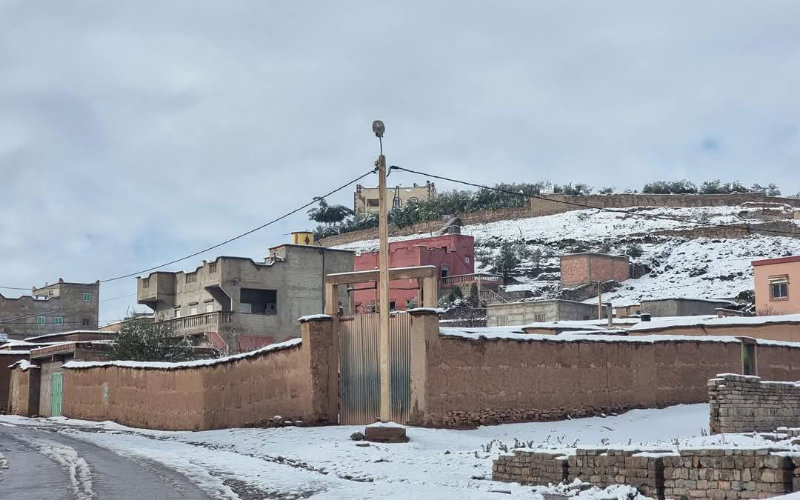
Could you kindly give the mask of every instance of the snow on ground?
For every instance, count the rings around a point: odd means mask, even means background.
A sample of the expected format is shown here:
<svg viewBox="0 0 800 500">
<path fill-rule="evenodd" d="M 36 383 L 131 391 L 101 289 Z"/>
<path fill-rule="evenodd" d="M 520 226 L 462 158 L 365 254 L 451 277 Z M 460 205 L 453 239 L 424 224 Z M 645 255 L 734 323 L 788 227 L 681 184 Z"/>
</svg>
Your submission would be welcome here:
<svg viewBox="0 0 800 500">
<path fill-rule="evenodd" d="M 638 303 L 642 299 L 672 297 L 703 298 L 731 298 L 743 291 L 752 289 L 752 260 L 800 254 L 800 240 L 792 237 L 759 235 L 730 239 L 689 238 L 652 234 L 658 231 L 691 229 L 714 224 L 735 225 L 764 223 L 764 211 L 748 206 L 727 207 L 657 208 L 640 207 L 608 211 L 582 210 L 553 215 L 462 226 L 462 233 L 475 236 L 476 272 L 491 272 L 491 258 L 497 254 L 501 241 L 524 242 L 528 250 L 540 250 L 543 255 L 538 265 L 549 272 L 532 272 L 536 264 L 528 258 L 519 267 L 518 284 L 510 285 L 506 291 L 531 291 L 535 297 L 545 298 L 552 297 L 557 293 L 559 257 L 565 254 L 583 251 L 624 254 L 632 243 L 640 244 L 643 254 L 631 261 L 649 267 L 652 271 L 642 278 L 627 280 L 619 290 L 604 295 L 604 299 L 618 305 Z M 378 240 L 367 240 L 335 247 L 360 252 L 377 250 Z M 793 210 L 779 208 L 769 212 L 785 221 L 800 222 L 792 219 Z M 389 241 L 400 241 L 422 237 L 427 235 L 392 237 Z"/>
<path fill-rule="evenodd" d="M 60 418 L 34 419 L 0 415 L 0 424 L 20 426 L 29 425 L 50 428 L 110 449 L 122 455 L 152 459 L 182 472 L 216 498 L 246 497 L 241 491 L 256 491 L 262 496 L 330 498 L 506 498 L 511 497 L 542 498 L 532 487 L 490 481 L 492 460 L 514 447 L 541 448 L 565 448 L 580 445 L 648 445 L 662 448 L 717 443 L 753 446 L 757 438 L 708 436 L 708 404 L 674 406 L 659 410 L 634 410 L 618 416 L 598 417 L 550 422 L 521 423 L 481 427 L 472 431 L 408 427 L 410 442 L 402 444 L 383 444 L 356 442 L 349 438 L 352 433 L 363 432 L 364 426 L 298 427 L 260 429 L 230 429 L 195 432 L 174 432 L 134 429 L 111 422 L 90 422 Z M 583 493 L 585 498 L 601 494 L 596 491 Z M 619 496 L 628 490 L 618 489 Z"/>
</svg>

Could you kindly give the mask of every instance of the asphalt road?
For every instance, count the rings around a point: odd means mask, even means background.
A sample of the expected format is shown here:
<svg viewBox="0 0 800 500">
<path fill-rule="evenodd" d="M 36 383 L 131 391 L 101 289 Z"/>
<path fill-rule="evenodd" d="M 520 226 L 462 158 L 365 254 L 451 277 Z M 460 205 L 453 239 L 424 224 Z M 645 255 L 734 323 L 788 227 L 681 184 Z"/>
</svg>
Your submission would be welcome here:
<svg viewBox="0 0 800 500">
<path fill-rule="evenodd" d="M 73 499 L 79 500 L 98 499 L 208 499 L 207 495 L 181 474 L 153 461 L 144 459 L 123 457 L 103 448 L 59 433 L 29 428 L 0 426 L 0 455 L 5 456 L 7 468 L 0 468 L 0 499 L 45 499 L 50 500 Z"/>
</svg>

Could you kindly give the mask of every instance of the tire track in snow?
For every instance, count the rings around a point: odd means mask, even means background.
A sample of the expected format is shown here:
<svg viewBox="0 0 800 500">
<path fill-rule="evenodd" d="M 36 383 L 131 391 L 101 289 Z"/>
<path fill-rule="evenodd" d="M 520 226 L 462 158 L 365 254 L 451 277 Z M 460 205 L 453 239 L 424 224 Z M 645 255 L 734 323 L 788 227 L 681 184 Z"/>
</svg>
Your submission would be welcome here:
<svg viewBox="0 0 800 500">
<path fill-rule="evenodd" d="M 66 445 L 54 441 L 43 439 L 32 439 L 21 436 L 14 436 L 14 438 L 24 443 L 30 447 L 64 467 L 68 472 L 73 493 L 77 500 L 90 500 L 96 498 L 92 486 L 92 471 L 87 461 L 77 453 L 75 449 Z"/>
</svg>

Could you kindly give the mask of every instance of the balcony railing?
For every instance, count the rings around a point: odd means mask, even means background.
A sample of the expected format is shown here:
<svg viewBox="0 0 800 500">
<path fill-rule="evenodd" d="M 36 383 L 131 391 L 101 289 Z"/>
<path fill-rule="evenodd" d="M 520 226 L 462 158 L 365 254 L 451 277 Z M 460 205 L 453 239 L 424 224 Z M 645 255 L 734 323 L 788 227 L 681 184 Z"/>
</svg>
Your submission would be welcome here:
<svg viewBox="0 0 800 500">
<path fill-rule="evenodd" d="M 502 284 L 502 277 L 498 275 L 494 275 L 486 273 L 473 273 L 471 274 L 453 275 L 440 278 L 440 287 L 445 288 L 472 282 L 479 282 L 481 286 L 487 285 L 494 286 Z"/>
<path fill-rule="evenodd" d="M 188 335 L 209 332 L 218 332 L 223 329 L 233 326 L 234 320 L 234 312 L 210 312 L 166 320 L 164 321 L 171 324 L 173 329 L 173 333 L 177 335 Z"/>
</svg>

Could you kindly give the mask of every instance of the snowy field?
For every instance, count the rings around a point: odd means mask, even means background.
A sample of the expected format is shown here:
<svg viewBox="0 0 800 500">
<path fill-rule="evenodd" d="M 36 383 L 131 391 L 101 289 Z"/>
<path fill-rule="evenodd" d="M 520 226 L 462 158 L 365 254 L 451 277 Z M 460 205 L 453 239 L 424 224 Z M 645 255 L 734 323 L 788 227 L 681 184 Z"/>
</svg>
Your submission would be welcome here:
<svg viewBox="0 0 800 500">
<path fill-rule="evenodd" d="M 760 438 L 737 435 L 708 436 L 708 404 L 674 406 L 660 410 L 634 410 L 621 415 L 558 421 L 487 426 L 472 430 L 453 430 L 408 428 L 410 442 L 405 444 L 368 444 L 351 440 L 350 435 L 364 428 L 355 426 L 259 429 L 232 429 L 196 432 L 172 432 L 135 429 L 108 422 L 88 422 L 61 418 L 37 419 L 0 415 L 0 432 L 13 432 L 13 426 L 29 426 L 60 432 L 101 446 L 124 456 L 149 458 L 181 472 L 216 498 L 448 498 L 471 499 L 520 497 L 540 498 L 544 489 L 490 481 L 492 460 L 505 451 L 515 447 L 542 448 L 561 448 L 590 445 L 640 445 L 671 448 L 708 445 L 751 446 L 767 443 Z M 581 493 L 583 498 L 623 498 L 633 490 L 629 488 L 612 488 L 606 491 L 593 490 Z"/>
<path fill-rule="evenodd" d="M 652 236 L 655 231 L 692 229 L 712 224 L 727 225 L 757 224 L 764 223 L 765 211 L 740 206 L 736 207 L 655 208 L 616 209 L 612 212 L 589 210 L 574 211 L 555 215 L 464 226 L 461 232 L 475 237 L 476 271 L 492 271 L 491 261 L 503 241 L 522 242 L 528 251 L 539 250 L 543 256 L 538 264 L 540 268 L 558 269 L 560 255 L 583 251 L 624 254 L 632 243 L 640 246 L 643 255 L 630 260 L 648 267 L 651 271 L 641 278 L 628 280 L 617 291 L 604 295 L 604 299 L 618 305 L 632 304 L 650 298 L 680 297 L 713 299 L 718 298 L 732 298 L 742 291 L 752 290 L 752 260 L 800 254 L 800 239 L 777 235 L 757 235 L 732 239 L 686 238 L 671 236 Z M 509 286 L 508 291 L 530 290 L 538 298 L 553 297 L 558 290 L 559 272 L 533 273 L 534 263 L 524 259 L 514 277 L 519 284 Z M 377 240 L 368 240 L 336 247 L 359 252 L 377 250 Z M 779 208 L 766 213 L 777 219 L 799 224 L 791 209 Z M 401 241 L 427 235 L 393 237 L 390 241 Z"/>
</svg>

